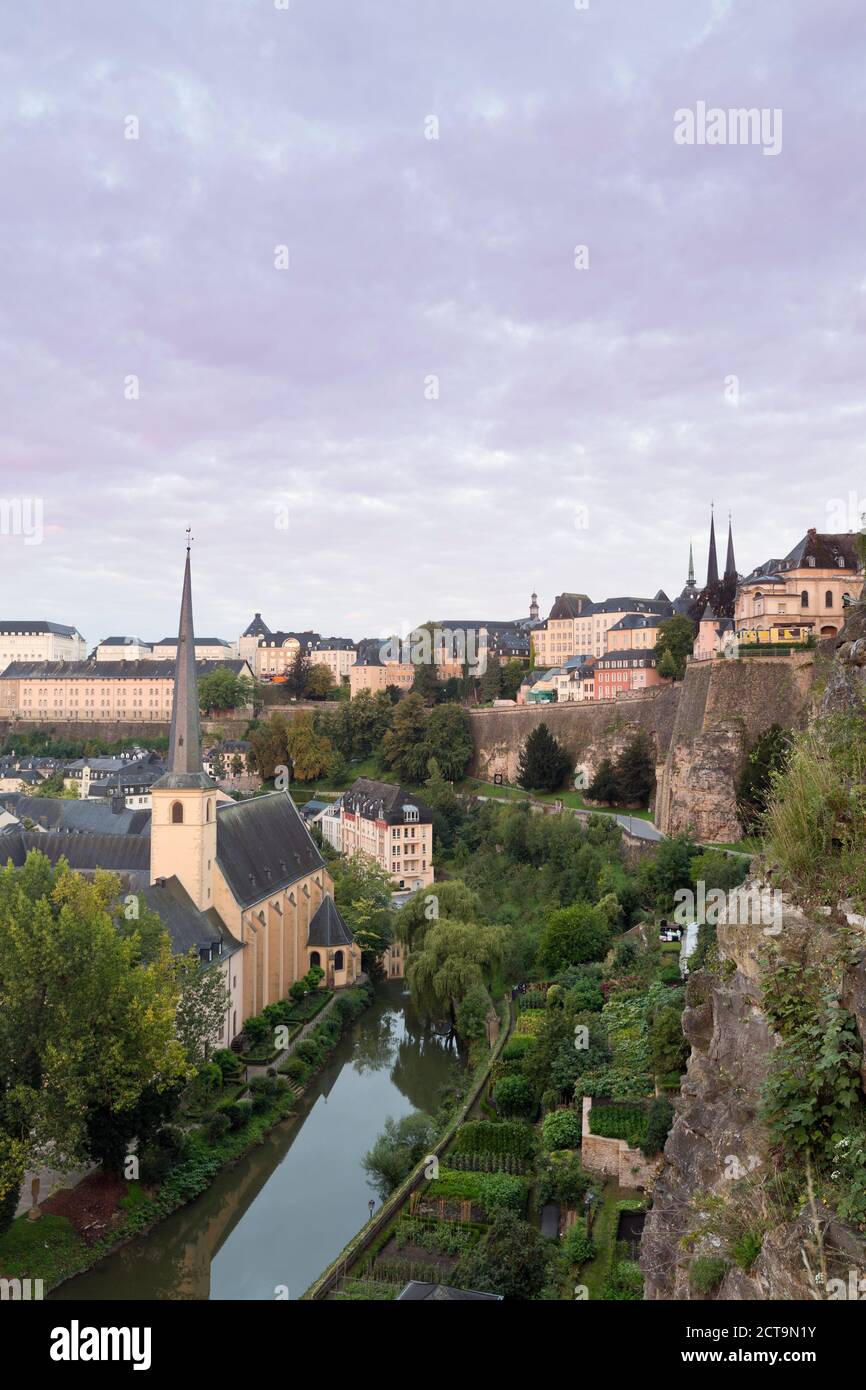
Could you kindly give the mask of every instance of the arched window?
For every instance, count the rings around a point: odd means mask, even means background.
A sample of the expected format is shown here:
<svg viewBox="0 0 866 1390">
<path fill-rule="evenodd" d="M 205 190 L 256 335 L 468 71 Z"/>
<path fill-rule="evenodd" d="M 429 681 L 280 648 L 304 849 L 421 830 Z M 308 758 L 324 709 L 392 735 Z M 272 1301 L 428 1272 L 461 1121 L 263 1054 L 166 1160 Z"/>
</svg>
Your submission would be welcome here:
<svg viewBox="0 0 866 1390">
<path fill-rule="evenodd" d="M 827 590 L 825 596 L 825 607 L 829 609 L 833 607 L 833 596 L 832 591 Z"/>
<path fill-rule="evenodd" d="M 320 955 L 318 951 L 312 951 L 310 957 L 310 966 L 311 968 L 315 966 L 320 967 L 321 963 Z"/>
<path fill-rule="evenodd" d="M 178 800 L 172 804 L 171 811 L 171 823 L 175 824 L 179 824 L 183 823 L 183 805 Z"/>
<path fill-rule="evenodd" d="M 335 971 L 340 971 L 344 969 L 344 952 L 341 950 L 336 950 L 334 957 L 334 967 Z"/>
<path fill-rule="evenodd" d="M 212 818 L 212 803 L 210 799 L 208 799 L 206 805 L 206 818 L 207 822 L 210 822 Z"/>
<path fill-rule="evenodd" d="M 808 608 L 809 604 L 809 598 L 808 591 L 805 590 L 801 592 L 801 608 Z"/>
</svg>

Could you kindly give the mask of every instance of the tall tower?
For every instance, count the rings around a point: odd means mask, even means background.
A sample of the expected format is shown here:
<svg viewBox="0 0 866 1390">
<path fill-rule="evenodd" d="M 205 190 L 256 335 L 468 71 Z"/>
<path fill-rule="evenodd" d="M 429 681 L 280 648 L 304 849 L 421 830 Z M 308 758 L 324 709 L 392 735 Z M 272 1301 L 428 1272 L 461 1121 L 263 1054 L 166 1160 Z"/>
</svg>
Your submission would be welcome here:
<svg viewBox="0 0 866 1390">
<path fill-rule="evenodd" d="M 731 516 L 729 512 L 729 524 L 725 570 L 724 574 L 726 578 L 730 575 L 736 575 L 736 569 L 733 544 Z"/>
<path fill-rule="evenodd" d="M 711 503 L 711 523 L 708 562 L 707 577 L 707 587 L 717 583 L 719 578 L 714 525 L 714 513 Z"/>
<path fill-rule="evenodd" d="M 529 615 L 531 621 L 537 621 L 539 617 L 539 608 L 537 595 L 534 591 L 531 596 L 531 601 Z"/>
<path fill-rule="evenodd" d="M 213 906 L 213 868 L 216 858 L 216 785 L 203 771 L 191 588 L 190 544 L 188 536 L 175 668 L 172 715 L 167 771 L 152 787 L 151 860 L 151 882 L 176 875 L 198 908 L 203 911 Z"/>
<path fill-rule="evenodd" d="M 688 575 L 686 588 L 691 589 L 696 588 L 694 568 L 693 553 L 692 543 L 690 541 L 689 552 L 689 556 Z"/>
</svg>

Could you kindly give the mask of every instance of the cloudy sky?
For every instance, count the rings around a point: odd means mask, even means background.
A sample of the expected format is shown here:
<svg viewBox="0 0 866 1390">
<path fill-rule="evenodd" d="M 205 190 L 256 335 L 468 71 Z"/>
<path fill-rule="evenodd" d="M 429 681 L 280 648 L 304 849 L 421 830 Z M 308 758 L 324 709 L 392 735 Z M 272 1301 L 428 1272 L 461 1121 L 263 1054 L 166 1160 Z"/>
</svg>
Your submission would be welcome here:
<svg viewBox="0 0 866 1390">
<path fill-rule="evenodd" d="M 76 623 L 92 643 L 110 632 L 157 638 L 176 628 L 185 526 L 193 525 L 197 629 L 234 638 L 257 609 L 271 625 L 362 636 L 432 618 L 520 616 L 536 588 L 544 612 L 561 589 L 605 595 L 681 589 L 690 537 L 704 567 L 710 499 L 724 528 L 731 507 L 740 570 L 787 551 L 807 528 L 850 529 L 866 496 L 864 460 L 866 252 L 862 180 L 866 25 L 860 0 L 587 0 L 377 0 L 46 0 L 4 8 L 0 26 L 0 155 L 3 183 L 0 319 L 0 486 L 4 616 Z M 778 144 L 677 144 L 675 112 L 765 107 Z"/>
</svg>

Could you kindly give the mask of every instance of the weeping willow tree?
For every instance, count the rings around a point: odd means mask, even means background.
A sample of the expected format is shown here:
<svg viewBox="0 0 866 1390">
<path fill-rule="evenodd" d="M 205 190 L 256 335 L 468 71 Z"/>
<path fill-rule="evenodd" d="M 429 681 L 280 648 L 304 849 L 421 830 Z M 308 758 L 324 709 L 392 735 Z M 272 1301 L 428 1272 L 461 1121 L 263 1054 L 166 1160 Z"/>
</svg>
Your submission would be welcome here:
<svg viewBox="0 0 866 1390">
<path fill-rule="evenodd" d="M 453 1029 L 457 1019 L 457 1007 L 470 991 L 480 987 L 489 989 L 494 977 L 502 967 L 505 945 L 505 934 L 502 928 L 453 920 L 439 920 L 427 929 L 421 949 L 411 955 L 407 968 L 407 976 L 414 1002 L 421 1013 L 432 1019 L 448 1019 Z"/>
</svg>

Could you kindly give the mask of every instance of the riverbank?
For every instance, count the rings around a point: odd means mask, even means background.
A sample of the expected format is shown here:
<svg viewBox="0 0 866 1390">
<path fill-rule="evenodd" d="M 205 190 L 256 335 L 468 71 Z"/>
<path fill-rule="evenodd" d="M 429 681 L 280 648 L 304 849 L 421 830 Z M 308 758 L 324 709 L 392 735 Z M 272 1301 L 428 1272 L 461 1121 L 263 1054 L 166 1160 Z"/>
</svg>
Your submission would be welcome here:
<svg viewBox="0 0 866 1390">
<path fill-rule="evenodd" d="M 0 1275 L 5 1277 L 41 1279 L 47 1293 L 98 1265 L 137 1238 L 147 1234 L 180 1209 L 196 1201 L 224 1170 L 232 1167 L 265 1141 L 270 1131 L 292 1117 L 293 1111 L 316 1081 L 339 1039 L 330 1042 L 324 1030 L 321 1036 L 321 1061 L 308 1069 L 303 1081 L 290 1084 L 286 1078 L 272 1078 L 272 1094 L 247 1104 L 244 1109 L 233 1103 L 232 1118 L 238 1122 L 220 1137 L 211 1137 L 204 1129 L 194 1128 L 186 1134 L 181 1155 L 161 1182 L 149 1186 L 95 1175 L 70 1192 L 53 1194 L 41 1209 L 43 1214 L 34 1222 L 20 1215 L 0 1240 Z M 90 1215 L 87 1200 L 98 1206 L 100 1194 L 83 1191 L 88 1185 L 103 1187 L 110 1193 L 112 1228 L 94 1240 L 87 1237 L 88 1220 L 80 1220 L 80 1229 L 67 1217 L 52 1209 L 74 1200 L 76 1209 Z M 336 998 L 351 999 L 355 1007 L 341 1011 L 341 1034 L 351 1027 L 361 1009 L 368 1008 L 374 994 L 371 985 L 341 992 Z M 313 1035 L 321 1023 L 315 1019 L 310 1025 Z"/>
</svg>

